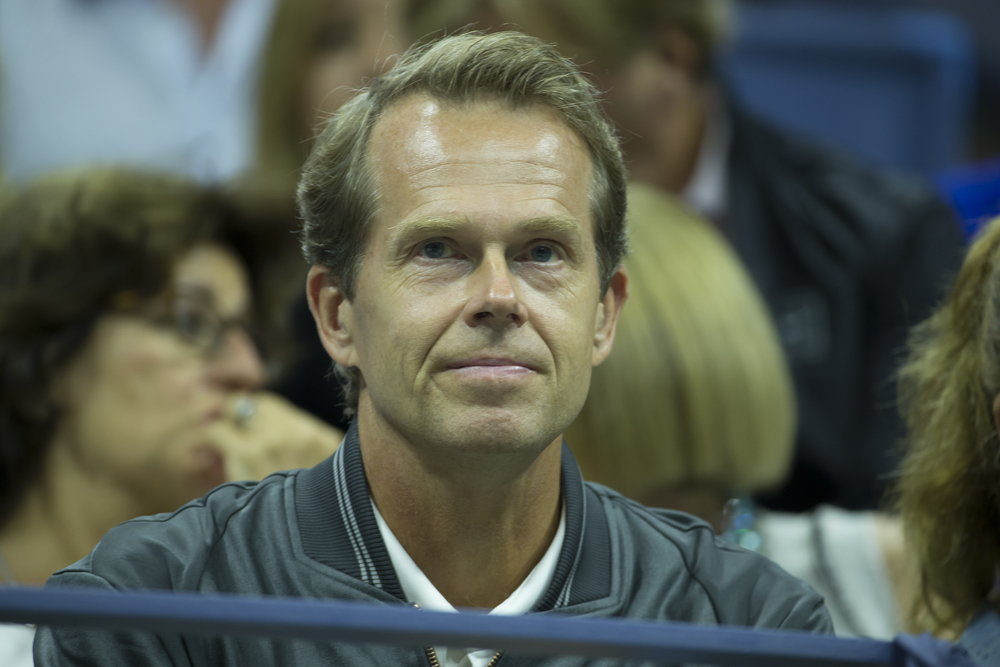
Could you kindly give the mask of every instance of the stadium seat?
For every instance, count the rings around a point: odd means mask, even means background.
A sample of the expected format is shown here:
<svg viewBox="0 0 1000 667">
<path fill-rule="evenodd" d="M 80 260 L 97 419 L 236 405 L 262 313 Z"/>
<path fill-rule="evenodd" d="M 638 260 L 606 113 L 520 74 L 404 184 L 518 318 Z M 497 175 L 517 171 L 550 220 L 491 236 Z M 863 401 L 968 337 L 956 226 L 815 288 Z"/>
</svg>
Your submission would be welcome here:
<svg viewBox="0 0 1000 667">
<path fill-rule="evenodd" d="M 935 182 L 942 194 L 943 198 L 951 204 L 962 223 L 967 238 L 971 239 L 986 222 L 1000 215 L 1000 160 L 992 160 L 987 162 L 945 170 L 935 176 Z"/>
<path fill-rule="evenodd" d="M 738 6 L 737 36 L 720 58 L 721 69 L 737 96 L 753 111 L 784 128 L 828 142 L 875 164 L 928 174 L 955 164 L 962 150 L 975 86 L 975 60 L 971 36 L 960 22 L 942 13 L 892 8 L 878 2 L 745 1 Z"/>
</svg>

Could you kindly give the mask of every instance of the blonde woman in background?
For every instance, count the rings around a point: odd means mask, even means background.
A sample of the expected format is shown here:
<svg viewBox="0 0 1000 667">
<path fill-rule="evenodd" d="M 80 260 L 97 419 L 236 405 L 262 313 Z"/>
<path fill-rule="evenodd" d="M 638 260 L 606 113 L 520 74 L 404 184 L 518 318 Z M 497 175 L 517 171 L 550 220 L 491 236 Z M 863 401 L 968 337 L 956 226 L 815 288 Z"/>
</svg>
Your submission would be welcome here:
<svg viewBox="0 0 1000 667">
<path fill-rule="evenodd" d="M 908 542 L 919 563 L 922 597 L 913 609 L 914 621 L 946 637 L 967 631 L 962 643 L 985 664 L 997 664 L 1000 638 L 1000 439 L 997 428 L 1000 421 L 1000 218 L 985 227 L 969 251 L 947 302 L 928 320 L 915 329 L 910 340 L 910 357 L 900 373 L 899 390 L 902 410 L 908 426 L 907 450 L 899 486 L 899 506 Z M 979 655 L 967 643 L 969 631 L 994 643 L 993 663 Z"/>
<path fill-rule="evenodd" d="M 603 483 L 646 505 L 682 510 L 699 516 L 747 546 L 759 550 L 824 595 L 838 634 L 891 638 L 901 630 L 898 609 L 906 591 L 896 528 L 890 519 L 876 514 L 823 507 L 804 516 L 754 511 L 726 517 L 727 500 L 772 488 L 783 481 L 791 463 L 795 425 L 794 391 L 780 344 L 763 302 L 737 257 L 716 231 L 655 188 L 632 185 L 629 196 L 632 253 L 626 262 L 631 281 L 630 307 L 624 310 L 617 329 L 615 352 L 594 372 L 588 402 L 565 435 L 587 479 Z"/>
<path fill-rule="evenodd" d="M 634 286 L 629 296 L 633 306 L 624 314 L 613 357 L 594 371 L 591 390 L 584 408 L 566 435 L 588 479 L 608 485 L 648 506 L 676 508 L 703 517 L 721 533 L 724 503 L 735 494 L 747 494 L 780 484 L 789 470 L 795 427 L 795 401 L 789 372 L 764 304 L 742 266 L 717 232 L 656 188 L 632 184 L 629 194 L 630 228 L 633 250 L 625 263 Z M 603 447 L 604 441 L 622 443 L 612 448 Z"/>
<path fill-rule="evenodd" d="M 277 10 L 272 31 L 264 53 L 260 74 L 257 149 L 257 163 L 262 169 L 288 177 L 290 186 L 294 186 L 299 170 L 309 153 L 316 126 L 337 109 L 369 78 L 381 72 L 394 55 L 401 52 L 409 43 L 401 18 L 401 0 L 283 0 Z"/>
</svg>

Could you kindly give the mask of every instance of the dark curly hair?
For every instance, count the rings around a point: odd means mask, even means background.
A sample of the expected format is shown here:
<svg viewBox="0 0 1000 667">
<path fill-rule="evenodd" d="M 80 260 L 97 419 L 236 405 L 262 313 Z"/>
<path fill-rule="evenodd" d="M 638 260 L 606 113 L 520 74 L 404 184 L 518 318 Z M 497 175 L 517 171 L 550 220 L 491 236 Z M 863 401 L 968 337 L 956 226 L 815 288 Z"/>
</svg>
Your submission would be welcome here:
<svg viewBox="0 0 1000 667">
<path fill-rule="evenodd" d="M 161 294 L 167 288 L 175 261 L 199 242 L 216 242 L 231 248 L 247 264 L 256 308 L 254 329 L 267 351 L 278 349 L 292 289 L 300 286 L 305 267 L 297 253 L 292 198 L 267 197 L 259 186 L 223 190 L 204 187 L 176 176 L 115 170 L 93 170 L 51 175 L 8 194 L 0 209 L 0 527 L 8 521 L 24 494 L 41 473 L 50 440 L 59 417 L 59 407 L 51 400 L 49 389 L 54 377 L 86 343 L 98 318 L 110 309 L 118 296 L 127 293 L 141 302 Z"/>
</svg>

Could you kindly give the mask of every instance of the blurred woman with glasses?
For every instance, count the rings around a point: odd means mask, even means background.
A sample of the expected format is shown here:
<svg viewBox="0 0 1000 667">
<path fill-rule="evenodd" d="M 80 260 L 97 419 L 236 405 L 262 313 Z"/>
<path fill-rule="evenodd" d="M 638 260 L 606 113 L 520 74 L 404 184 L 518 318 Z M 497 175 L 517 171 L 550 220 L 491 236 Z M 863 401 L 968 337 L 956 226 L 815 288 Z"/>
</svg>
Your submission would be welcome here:
<svg viewBox="0 0 1000 667">
<path fill-rule="evenodd" d="M 51 573 L 87 555 L 109 528 L 136 516 L 171 511 L 225 482 L 260 477 L 276 470 L 313 465 L 335 451 L 341 434 L 261 388 L 270 375 L 258 349 L 277 351 L 277 328 L 287 309 L 289 288 L 299 286 L 303 269 L 290 229 L 247 214 L 236 198 L 171 177 L 99 171 L 50 177 L 14 194 L 0 212 L 0 584 L 42 585 Z M 0 658 L 11 644 L 0 631 Z M 30 635 L 20 643 L 30 651 Z M 253 210 L 267 210 L 258 200 Z"/>
</svg>

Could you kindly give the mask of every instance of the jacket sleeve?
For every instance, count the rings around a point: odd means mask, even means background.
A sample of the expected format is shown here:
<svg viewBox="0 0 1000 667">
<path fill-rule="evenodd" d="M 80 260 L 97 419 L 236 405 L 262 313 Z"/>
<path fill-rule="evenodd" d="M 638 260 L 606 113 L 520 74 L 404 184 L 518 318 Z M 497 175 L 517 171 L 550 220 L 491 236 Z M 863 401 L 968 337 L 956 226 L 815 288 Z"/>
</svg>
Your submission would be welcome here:
<svg viewBox="0 0 1000 667">
<path fill-rule="evenodd" d="M 785 630 L 802 630 L 820 634 L 834 634 L 834 629 L 823 599 L 815 595 L 802 598 L 796 603 L 786 616 L 776 627 Z"/>
<path fill-rule="evenodd" d="M 168 666 L 191 667 L 188 651 L 181 638 L 176 636 L 165 636 L 148 632 L 116 632 L 85 628 L 40 626 L 36 632 L 33 649 L 35 666 L 40 667 L 96 666 L 164 667 Z M 65 570 L 51 577 L 45 587 L 81 587 L 98 588 L 110 591 L 116 590 L 107 581 L 96 575 L 78 570 Z"/>
<path fill-rule="evenodd" d="M 774 563 L 762 558 L 752 570 L 741 573 L 744 585 L 749 578 L 751 607 L 756 607 L 748 621 L 753 627 L 803 631 L 821 634 L 834 634 L 834 628 L 823 598 L 807 584 L 789 575 Z"/>
</svg>

